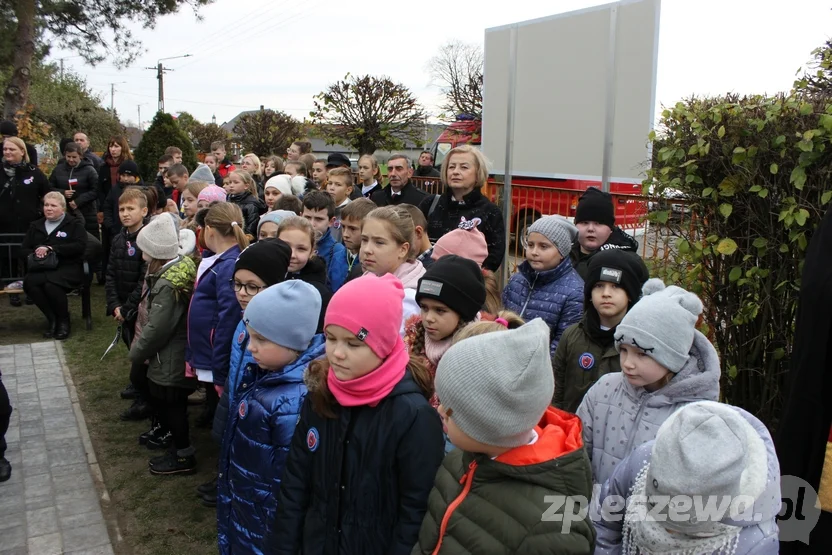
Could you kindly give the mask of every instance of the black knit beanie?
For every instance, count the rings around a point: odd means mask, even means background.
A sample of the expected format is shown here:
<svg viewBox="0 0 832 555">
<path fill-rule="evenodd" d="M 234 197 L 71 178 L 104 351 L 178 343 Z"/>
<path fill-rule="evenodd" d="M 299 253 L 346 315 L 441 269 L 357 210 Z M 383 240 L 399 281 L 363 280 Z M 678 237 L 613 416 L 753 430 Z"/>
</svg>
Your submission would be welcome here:
<svg viewBox="0 0 832 555">
<path fill-rule="evenodd" d="M 120 164 L 118 170 L 118 174 L 123 175 L 129 175 L 139 177 L 140 175 L 139 169 L 135 161 L 131 160 L 126 160 Z"/>
<path fill-rule="evenodd" d="M 636 253 L 619 249 L 609 249 L 596 252 L 589 259 L 584 291 L 585 307 L 590 308 L 592 291 L 596 283 L 603 281 L 619 284 L 626 292 L 629 300 L 628 310 L 640 299 L 643 284 L 649 279 L 649 272 L 642 258 Z"/>
<path fill-rule="evenodd" d="M 7 136 L 18 136 L 18 129 L 15 123 L 9 120 L 5 120 L 0 123 L 0 135 Z"/>
<path fill-rule="evenodd" d="M 282 240 L 271 238 L 273 239 L 264 239 L 254 243 L 240 253 L 236 261 L 234 269 L 235 273 L 242 269 L 249 270 L 263 280 L 267 287 L 277 284 L 285 280 L 292 252 L 291 247 Z"/>
<path fill-rule="evenodd" d="M 418 283 L 415 299 L 418 304 L 422 298 L 434 299 L 445 304 L 452 310 L 459 314 L 462 321 L 467 322 L 473 321 L 478 313 L 482 308 L 486 299 L 486 292 L 481 268 L 474 261 L 455 255 L 446 255 L 432 263 Z"/>
<path fill-rule="evenodd" d="M 575 224 L 583 222 L 593 221 L 607 226 L 613 228 L 615 224 L 615 217 L 612 196 L 608 193 L 603 192 L 596 188 L 590 187 L 579 199 L 574 220 Z"/>
</svg>

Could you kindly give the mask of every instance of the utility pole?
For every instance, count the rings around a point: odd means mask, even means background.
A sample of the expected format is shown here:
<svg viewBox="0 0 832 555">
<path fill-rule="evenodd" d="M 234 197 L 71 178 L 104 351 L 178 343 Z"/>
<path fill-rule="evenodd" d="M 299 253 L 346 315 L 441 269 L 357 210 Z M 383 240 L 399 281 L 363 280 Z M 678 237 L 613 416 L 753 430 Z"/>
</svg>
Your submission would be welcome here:
<svg viewBox="0 0 832 555">
<path fill-rule="evenodd" d="M 192 57 L 191 53 L 186 55 L 176 56 L 159 59 L 156 67 L 148 67 L 144 69 L 153 70 L 157 72 L 158 88 L 158 102 L 157 111 L 164 112 L 164 73 L 168 71 L 173 71 L 172 69 L 164 67 L 162 61 L 181 58 Z"/>
<path fill-rule="evenodd" d="M 115 84 L 123 84 L 127 82 L 119 82 L 117 83 L 110 83 L 111 87 L 111 98 L 110 111 L 113 112 L 114 110 L 114 88 Z"/>
<path fill-rule="evenodd" d="M 143 126 L 141 118 L 141 108 L 142 104 L 138 104 L 140 105 L 137 105 L 138 113 L 138 124 L 140 131 L 143 131 Z"/>
</svg>

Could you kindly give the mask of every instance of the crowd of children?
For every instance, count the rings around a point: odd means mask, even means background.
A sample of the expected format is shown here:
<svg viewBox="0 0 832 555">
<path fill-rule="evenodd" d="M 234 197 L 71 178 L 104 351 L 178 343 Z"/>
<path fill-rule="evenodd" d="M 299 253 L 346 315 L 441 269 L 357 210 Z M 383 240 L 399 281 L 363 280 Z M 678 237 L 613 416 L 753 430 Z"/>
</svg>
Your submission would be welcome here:
<svg viewBox="0 0 832 555">
<path fill-rule="evenodd" d="M 122 167 L 110 195 L 118 210 L 107 277 L 107 307 L 131 349 L 130 396 L 138 397 L 130 418 L 151 417 L 151 428 L 138 439 L 150 448 L 168 450 L 148 463 L 153 475 L 195 473 L 198 461 L 190 440 L 187 410 L 188 396 L 202 383 L 207 399 L 202 421 L 211 423 L 220 456 L 216 478 L 196 489 L 204 504 L 216 508 L 220 553 L 417 553 L 719 553 L 776 553 L 779 470 L 768 432 L 752 415 L 719 402 L 720 360 L 708 338 L 696 329 L 703 303 L 691 292 L 652 279 L 638 254 L 616 249 L 601 250 L 586 259 L 586 280 L 575 271 L 570 255 L 577 238 L 577 228 L 562 216 L 544 216 L 529 226 L 525 258 L 502 292 L 492 271 L 482 268 L 490 253 L 478 220 L 461 218 L 457 227 L 431 244 L 425 212 L 402 203 L 379 207 L 367 198 L 382 180 L 374 157 L 361 157 L 357 179 L 344 167 L 313 173 L 314 181 L 281 174 L 274 163 L 261 195 L 257 188 L 258 159 L 225 174 L 222 189 L 204 171 L 180 188 L 181 214 L 167 213 L 145 189 L 134 185 L 133 167 Z M 636 497 L 643 494 L 751 495 L 765 518 L 752 524 L 728 517 L 712 522 L 641 522 L 627 505 L 613 520 L 599 508 L 608 497 Z M 592 509 L 579 514 L 572 505 L 550 503 L 557 497 L 592 500 Z M 302 165 L 304 144 L 292 144 L 285 170 Z M 443 165 L 443 177 L 455 152 L 451 149 Z"/>
</svg>

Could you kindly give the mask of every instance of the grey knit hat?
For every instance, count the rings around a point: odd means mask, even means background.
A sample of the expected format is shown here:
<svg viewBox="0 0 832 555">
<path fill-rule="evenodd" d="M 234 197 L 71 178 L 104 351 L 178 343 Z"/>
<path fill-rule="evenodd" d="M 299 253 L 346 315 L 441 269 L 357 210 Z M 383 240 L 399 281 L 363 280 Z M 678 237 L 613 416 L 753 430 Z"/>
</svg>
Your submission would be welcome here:
<svg viewBox="0 0 832 555">
<path fill-rule="evenodd" d="M 155 259 L 162 260 L 171 260 L 175 258 L 179 255 L 180 245 L 180 238 L 177 230 L 178 226 L 170 213 L 163 213 L 152 218 L 150 222 L 141 229 L 136 240 L 138 246 L 142 252 Z"/>
<path fill-rule="evenodd" d="M 536 221 L 527 229 L 529 234 L 533 232 L 539 233 L 543 235 L 556 246 L 562 258 L 566 258 L 571 250 L 572 246 L 578 235 L 578 230 L 571 222 L 561 215 L 544 216 Z"/>
<path fill-rule="evenodd" d="M 720 504 L 724 496 L 735 497 L 742 495 L 756 500 L 765 490 L 768 478 L 768 453 L 762 438 L 751 423 L 735 407 L 711 401 L 701 401 L 684 406 L 669 417 L 658 430 L 645 483 L 646 496 L 703 496 L 703 506 L 712 498 Z M 699 522 L 691 515 L 694 521 L 668 522 L 669 526 L 681 532 L 704 531 L 715 523 Z"/>
<path fill-rule="evenodd" d="M 641 349 L 649 356 L 673 373 L 678 373 L 688 360 L 694 337 L 695 325 L 703 309 L 702 301 L 694 294 L 677 286 L 667 286 L 659 279 L 655 278 L 647 281 L 642 289 L 643 296 L 624 317 L 616 329 L 615 342 L 618 351 L 622 344 L 635 346 Z"/>
<path fill-rule="evenodd" d="M 279 225 L 281 221 L 291 216 L 298 216 L 295 213 L 287 210 L 274 210 L 264 214 L 264 215 L 260 217 L 257 229 L 257 233 L 259 237 L 260 229 L 264 223 L 271 222 Z"/>
<path fill-rule="evenodd" d="M 243 318 L 245 324 L 271 342 L 295 351 L 302 352 L 306 350 L 315 334 L 318 324 L 322 301 L 320 293 L 311 285 L 299 280 L 290 280 L 268 287 L 252 298 L 245 310 Z M 286 311 L 292 318 L 275 318 L 275 310 Z"/>
<path fill-rule="evenodd" d="M 207 165 L 200 163 L 192 174 L 189 176 L 188 183 L 197 182 L 207 183 L 210 185 L 215 185 L 215 178 L 209 167 Z"/>
<path fill-rule="evenodd" d="M 451 347 L 440 360 L 435 377 L 435 389 L 442 406 L 453 410 L 451 417 L 460 430 L 478 442 L 497 447 L 512 448 L 529 442 L 528 432 L 536 426 L 551 402 L 554 391 L 554 381 L 549 349 L 550 343 L 548 324 L 538 318 L 516 329 L 490 333 L 466 339 Z"/>
</svg>

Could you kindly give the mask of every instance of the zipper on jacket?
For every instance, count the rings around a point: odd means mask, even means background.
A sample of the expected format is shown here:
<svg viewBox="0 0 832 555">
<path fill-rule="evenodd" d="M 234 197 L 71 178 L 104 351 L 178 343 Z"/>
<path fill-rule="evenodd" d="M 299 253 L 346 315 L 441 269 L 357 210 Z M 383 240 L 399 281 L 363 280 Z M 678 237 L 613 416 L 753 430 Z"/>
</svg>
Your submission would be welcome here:
<svg viewBox="0 0 832 555">
<path fill-rule="evenodd" d="M 635 418 L 633 422 L 634 426 L 626 447 L 624 454 L 625 457 L 630 454 L 631 450 L 635 437 L 635 435 L 638 430 L 639 425 L 642 414 L 647 403 L 647 399 L 651 394 L 647 393 L 649 394 L 645 395 L 641 402 Z"/>
<path fill-rule="evenodd" d="M 465 499 L 470 491 L 472 484 L 475 471 L 477 467 L 477 463 L 475 460 L 470 463 L 467 471 L 458 482 L 463 485 L 463 491 L 448 506 L 441 522 L 438 541 L 432 555 L 437 555 L 441 549 L 443 537 L 445 535 L 448 523 L 453 513 Z"/>
<path fill-rule="evenodd" d="M 539 275 L 539 272 L 536 272 L 533 282 L 531 283 L 529 292 L 527 298 L 519 315 L 522 319 L 523 318 L 525 311 L 533 293 L 535 285 Z"/>
</svg>

